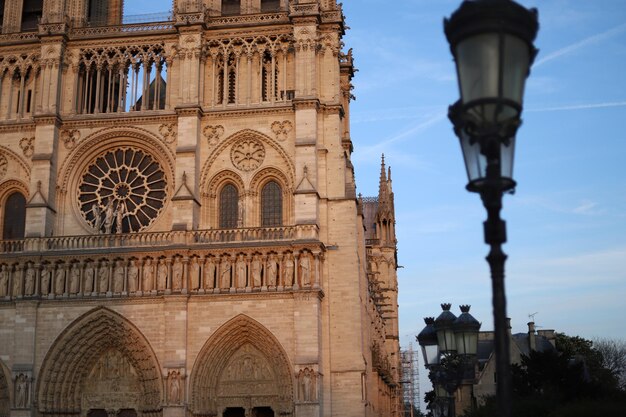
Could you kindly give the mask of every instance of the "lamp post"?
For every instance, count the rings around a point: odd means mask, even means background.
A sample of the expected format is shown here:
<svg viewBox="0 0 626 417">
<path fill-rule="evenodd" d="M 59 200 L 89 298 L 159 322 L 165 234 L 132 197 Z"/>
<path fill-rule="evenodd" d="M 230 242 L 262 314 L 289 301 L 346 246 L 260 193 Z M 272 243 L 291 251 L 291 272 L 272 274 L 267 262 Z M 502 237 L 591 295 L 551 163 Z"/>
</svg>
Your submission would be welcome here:
<svg viewBox="0 0 626 417">
<path fill-rule="evenodd" d="M 427 326 L 418 334 L 417 339 L 422 349 L 425 365 L 429 370 L 435 393 L 435 417 L 450 417 L 456 415 L 454 394 L 462 384 L 473 385 L 475 376 L 474 370 L 478 341 L 480 323 L 469 314 L 470 306 L 466 305 L 460 306 L 462 314 L 457 318 L 450 310 L 451 304 L 441 304 L 443 312 L 435 319 L 427 316 L 424 320 Z"/>
<path fill-rule="evenodd" d="M 517 130 L 520 125 L 525 82 L 537 52 L 533 44 L 539 27 L 536 9 L 527 9 L 511 0 L 465 0 L 449 19 L 444 20 L 444 30 L 455 60 L 461 99 L 449 108 L 449 117 L 460 140 L 469 181 L 466 189 L 480 194 L 488 215 L 484 225 L 485 242 L 491 247 L 487 259 L 491 270 L 495 335 L 498 416 L 510 417 L 511 387 L 509 340 L 507 336 L 506 305 L 504 282 L 504 266 L 507 256 L 502 250 L 502 244 L 506 242 L 506 226 L 500 215 L 503 193 L 512 191 L 516 184 L 512 177 L 515 139 Z"/>
</svg>

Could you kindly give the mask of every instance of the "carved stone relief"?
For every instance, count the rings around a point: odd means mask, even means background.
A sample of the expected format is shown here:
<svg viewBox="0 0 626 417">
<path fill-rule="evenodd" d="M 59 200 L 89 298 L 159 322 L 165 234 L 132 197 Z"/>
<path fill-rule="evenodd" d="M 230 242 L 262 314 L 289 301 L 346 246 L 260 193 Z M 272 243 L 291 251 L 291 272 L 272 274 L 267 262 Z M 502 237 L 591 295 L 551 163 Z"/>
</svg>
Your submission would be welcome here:
<svg viewBox="0 0 626 417">
<path fill-rule="evenodd" d="M 260 166 L 263 162 L 265 157 L 265 149 L 263 145 L 259 140 L 253 139 L 246 139 L 234 144 L 231 150 L 231 160 L 234 166 L 239 169 L 246 172 L 254 170 Z"/>
<path fill-rule="evenodd" d="M 167 144 L 171 144 L 177 141 L 177 125 L 174 123 L 170 123 L 168 124 L 162 124 L 159 128 L 159 132 L 163 138 L 164 142 Z"/>
<path fill-rule="evenodd" d="M 61 132 L 61 139 L 65 145 L 66 149 L 70 150 L 74 148 L 80 139 L 81 135 L 80 131 L 75 129 L 67 129 L 62 131 Z"/>
<path fill-rule="evenodd" d="M 218 389 L 218 396 L 268 396 L 275 395 L 276 391 L 275 384 L 275 378 L 268 361 L 259 351 L 250 345 L 245 345 L 231 358 L 228 364 L 222 373 Z"/>
<path fill-rule="evenodd" d="M 167 375 L 167 400 L 168 404 L 175 405 L 180 405 L 184 396 L 183 392 L 184 386 L 184 377 L 180 370 L 170 370 Z"/>
<path fill-rule="evenodd" d="M 224 127 L 220 125 L 214 126 L 208 126 L 204 127 L 203 132 L 204 136 L 207 138 L 209 146 L 216 146 L 219 141 L 221 137 L 225 132 Z"/>
<path fill-rule="evenodd" d="M 275 121 L 271 126 L 272 131 L 276 135 L 276 139 L 280 141 L 284 141 L 288 138 L 290 133 L 292 129 L 292 123 L 289 121 L 282 121 L 284 122 Z"/>
<path fill-rule="evenodd" d="M 32 157 L 34 153 L 34 145 L 35 137 L 30 137 L 28 138 L 26 137 L 21 139 L 19 145 L 22 150 L 23 154 L 28 158 Z"/>
<path fill-rule="evenodd" d="M 97 361 L 91 370 L 85 384 L 83 395 L 83 403 L 86 408 L 137 408 L 141 401 L 141 387 L 137 372 L 126 356 L 116 349 L 113 348 L 106 351 Z"/>
<path fill-rule="evenodd" d="M 0 154 L 0 179 L 4 178 L 7 172 L 8 165 L 8 161 L 5 155 L 1 153 Z"/>
</svg>

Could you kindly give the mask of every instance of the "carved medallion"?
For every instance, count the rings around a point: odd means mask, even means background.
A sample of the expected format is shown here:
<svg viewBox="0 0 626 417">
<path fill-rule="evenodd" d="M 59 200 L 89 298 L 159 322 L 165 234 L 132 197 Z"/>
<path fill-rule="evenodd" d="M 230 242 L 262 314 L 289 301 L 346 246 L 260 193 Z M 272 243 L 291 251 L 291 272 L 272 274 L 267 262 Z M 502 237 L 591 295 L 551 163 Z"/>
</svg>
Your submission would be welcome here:
<svg viewBox="0 0 626 417">
<path fill-rule="evenodd" d="M 265 149 L 262 143 L 255 139 L 245 139 L 233 145 L 231 152 L 231 161 L 235 167 L 243 171 L 251 171 L 259 167 L 263 163 L 265 156 Z"/>
<path fill-rule="evenodd" d="M 66 149 L 70 150 L 74 148 L 76 144 L 80 139 L 81 135 L 79 130 L 72 129 L 74 130 L 63 130 L 61 133 L 61 138 L 66 148 Z"/>
<path fill-rule="evenodd" d="M 219 141 L 221 137 L 224 133 L 224 127 L 220 125 L 215 126 L 206 126 L 203 131 L 204 136 L 206 137 L 210 146 L 215 146 Z"/>
<path fill-rule="evenodd" d="M 30 158 L 34 153 L 34 145 L 35 137 L 26 138 L 26 137 L 21 139 L 19 145 L 22 150 L 24 155 L 28 158 Z"/>
<path fill-rule="evenodd" d="M 177 125 L 173 123 L 169 123 L 171 124 L 164 124 L 160 125 L 159 130 L 160 134 L 162 135 L 163 139 L 166 144 L 171 144 L 175 142 L 177 138 Z"/>
<path fill-rule="evenodd" d="M 292 129 L 292 125 L 290 121 L 284 121 L 282 122 L 276 121 L 270 126 L 275 135 L 277 140 L 282 141 L 286 140 L 289 136 Z"/>
<path fill-rule="evenodd" d="M 125 233 L 142 231 L 151 225 L 162 211 L 167 195 L 167 185 L 164 171 L 154 157 L 141 150 L 129 147 L 109 151 L 96 158 L 83 175 L 78 191 L 80 210 L 85 220 L 90 223 L 97 233 Z"/>
<path fill-rule="evenodd" d="M 8 164 L 7 158 L 1 153 L 0 154 L 0 179 L 4 178 L 7 172 Z"/>
</svg>

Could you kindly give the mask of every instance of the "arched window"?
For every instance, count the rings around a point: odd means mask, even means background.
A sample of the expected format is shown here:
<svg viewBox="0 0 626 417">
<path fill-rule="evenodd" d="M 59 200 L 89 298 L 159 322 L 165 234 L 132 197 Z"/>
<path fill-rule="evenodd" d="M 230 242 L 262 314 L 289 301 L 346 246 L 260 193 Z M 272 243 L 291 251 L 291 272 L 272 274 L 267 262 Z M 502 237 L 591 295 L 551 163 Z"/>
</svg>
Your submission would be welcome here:
<svg viewBox="0 0 626 417">
<path fill-rule="evenodd" d="M 42 16 L 43 10 L 43 0 L 24 0 L 22 12 L 21 31 L 34 31 L 38 29 L 39 20 Z"/>
<path fill-rule="evenodd" d="M 274 181 L 270 181 L 262 188 L 261 197 L 261 221 L 262 227 L 270 227 L 282 225 L 282 191 L 280 186 Z"/>
<path fill-rule="evenodd" d="M 108 18 L 108 0 L 89 0 L 87 13 L 88 22 L 90 26 L 102 26 L 107 24 Z"/>
<path fill-rule="evenodd" d="M 3 240 L 14 239 L 24 239 L 25 233 L 26 198 L 19 192 L 14 192 L 7 198 L 4 209 L 3 228 Z"/>
<path fill-rule="evenodd" d="M 237 188 L 233 184 L 228 184 L 220 191 L 220 203 L 219 218 L 220 228 L 227 229 L 232 229 L 238 227 L 239 213 L 238 206 L 239 196 Z"/>
<path fill-rule="evenodd" d="M 280 0 L 261 0 L 261 12 L 265 13 L 268 12 L 275 12 L 280 10 Z"/>
<path fill-rule="evenodd" d="M 222 0 L 222 14 L 225 15 L 240 14 L 240 0 Z"/>
</svg>

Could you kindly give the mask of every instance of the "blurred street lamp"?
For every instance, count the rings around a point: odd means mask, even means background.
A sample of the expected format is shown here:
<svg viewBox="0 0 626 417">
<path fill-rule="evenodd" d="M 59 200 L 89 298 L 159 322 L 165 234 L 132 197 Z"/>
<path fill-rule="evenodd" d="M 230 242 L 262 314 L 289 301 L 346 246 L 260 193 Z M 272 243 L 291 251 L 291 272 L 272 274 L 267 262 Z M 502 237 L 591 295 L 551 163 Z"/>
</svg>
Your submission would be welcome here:
<svg viewBox="0 0 626 417">
<path fill-rule="evenodd" d="M 422 331 L 418 334 L 417 339 L 422 349 L 425 365 L 430 371 L 429 376 L 432 380 L 436 398 L 432 408 L 436 417 L 455 417 L 455 393 L 461 385 L 470 385 L 469 391 L 473 392 L 472 387 L 474 383 L 477 346 L 480 323 L 469 314 L 470 306 L 466 305 L 460 306 L 462 314 L 457 318 L 450 310 L 451 304 L 446 303 L 441 305 L 443 311 L 436 320 L 429 316 L 424 319 L 426 325 Z"/>
<path fill-rule="evenodd" d="M 487 258 L 491 270 L 494 314 L 498 415 L 502 417 L 510 417 L 511 387 L 509 341 L 507 336 L 506 305 L 504 282 L 504 264 L 507 256 L 502 250 L 502 244 L 506 242 L 506 226 L 500 215 L 503 193 L 514 189 L 516 184 L 513 178 L 513 162 L 516 133 L 521 121 L 525 82 L 537 52 L 533 44 L 539 27 L 536 9 L 527 9 L 511 0 L 465 0 L 449 19 L 445 19 L 443 27 L 455 60 L 461 99 L 449 108 L 449 117 L 460 140 L 469 181 L 466 189 L 480 194 L 488 215 L 484 226 L 485 242 L 492 247 Z"/>
</svg>

